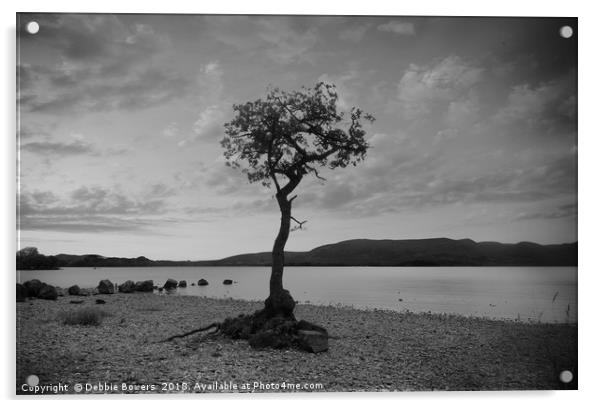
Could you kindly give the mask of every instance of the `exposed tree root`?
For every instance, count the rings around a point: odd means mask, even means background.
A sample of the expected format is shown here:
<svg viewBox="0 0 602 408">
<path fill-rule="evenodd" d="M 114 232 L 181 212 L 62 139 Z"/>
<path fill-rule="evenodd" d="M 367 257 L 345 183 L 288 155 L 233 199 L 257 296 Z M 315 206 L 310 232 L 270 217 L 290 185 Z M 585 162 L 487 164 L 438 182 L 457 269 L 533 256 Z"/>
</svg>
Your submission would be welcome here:
<svg viewBox="0 0 602 408">
<path fill-rule="evenodd" d="M 328 335 L 325 328 L 303 320 L 297 321 L 292 314 L 285 316 L 271 313 L 264 308 L 252 314 L 242 314 L 233 318 L 228 318 L 221 322 L 217 322 L 185 333 L 172 336 L 161 342 L 168 342 L 178 338 L 182 338 L 215 328 L 210 334 L 221 334 L 232 339 L 246 339 L 253 348 L 297 348 L 312 352 L 326 351 L 328 347 L 328 338 L 336 338 Z"/>
<path fill-rule="evenodd" d="M 182 334 L 175 335 L 161 341 L 162 342 L 168 342 L 173 340 L 177 338 L 183 338 L 193 334 L 201 332 L 206 331 L 212 328 L 216 328 L 216 330 L 212 333 L 214 334 L 218 332 L 219 332 L 221 324 L 217 322 L 215 322 L 211 324 Z"/>
</svg>

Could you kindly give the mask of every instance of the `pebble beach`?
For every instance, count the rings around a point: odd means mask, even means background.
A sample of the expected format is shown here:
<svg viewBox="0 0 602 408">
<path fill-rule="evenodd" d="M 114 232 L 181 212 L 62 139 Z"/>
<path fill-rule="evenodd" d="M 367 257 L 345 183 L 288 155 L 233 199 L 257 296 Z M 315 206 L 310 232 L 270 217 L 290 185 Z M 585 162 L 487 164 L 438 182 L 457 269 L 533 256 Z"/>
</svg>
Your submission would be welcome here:
<svg viewBox="0 0 602 408">
<path fill-rule="evenodd" d="M 66 389 L 48 388 L 47 393 L 154 393 L 413 391 L 442 390 L 512 390 L 577 389 L 577 325 L 529 323 L 426 313 L 403 313 L 381 310 L 360 310 L 347 307 L 296 305 L 295 316 L 325 327 L 330 335 L 328 351 L 314 354 L 298 350 L 252 349 L 246 341 L 201 333 L 167 342 L 161 340 L 243 313 L 250 313 L 263 307 L 260 302 L 190 296 L 171 296 L 148 293 L 117 294 L 88 296 L 61 296 L 57 300 L 31 299 L 16 304 L 16 394 L 32 394 L 31 375 L 39 379 L 39 386 L 65 384 Z M 101 313 L 103 317 L 98 325 L 65 324 L 66 316 L 85 308 Z M 576 376 L 567 384 L 559 380 L 559 373 L 568 369 Z"/>
</svg>

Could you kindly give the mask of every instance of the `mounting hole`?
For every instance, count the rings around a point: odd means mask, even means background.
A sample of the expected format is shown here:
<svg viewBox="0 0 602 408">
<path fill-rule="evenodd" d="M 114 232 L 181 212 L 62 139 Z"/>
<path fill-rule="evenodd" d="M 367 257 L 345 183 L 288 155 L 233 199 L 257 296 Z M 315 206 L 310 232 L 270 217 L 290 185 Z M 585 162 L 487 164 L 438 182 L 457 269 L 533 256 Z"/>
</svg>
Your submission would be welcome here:
<svg viewBox="0 0 602 408">
<path fill-rule="evenodd" d="M 29 375 L 26 379 L 27 386 L 28 385 L 34 387 L 38 385 L 39 383 L 39 377 L 35 375 Z"/>
<path fill-rule="evenodd" d="M 565 370 L 561 372 L 559 376 L 560 381 L 566 384 L 570 383 L 573 379 L 573 375 L 571 371 L 567 370 Z"/>
<path fill-rule="evenodd" d="M 31 34 L 35 34 L 38 33 L 39 29 L 40 29 L 39 24 L 35 21 L 31 21 L 27 23 L 26 28 L 27 32 Z"/>
<path fill-rule="evenodd" d="M 562 38 L 571 38 L 573 34 L 573 30 L 571 26 L 562 26 L 559 31 Z"/>
</svg>

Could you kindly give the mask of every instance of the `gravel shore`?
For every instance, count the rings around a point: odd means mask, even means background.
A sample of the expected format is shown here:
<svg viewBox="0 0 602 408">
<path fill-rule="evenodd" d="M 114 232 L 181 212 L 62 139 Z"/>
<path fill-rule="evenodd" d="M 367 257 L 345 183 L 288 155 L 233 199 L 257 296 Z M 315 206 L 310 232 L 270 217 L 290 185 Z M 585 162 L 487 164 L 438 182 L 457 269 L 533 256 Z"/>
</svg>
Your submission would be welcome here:
<svg viewBox="0 0 602 408">
<path fill-rule="evenodd" d="M 68 389 L 54 389 L 60 393 L 76 393 L 75 384 L 81 384 L 88 393 L 197 392 L 283 392 L 283 385 L 289 391 L 354 391 L 576 389 L 577 385 L 577 325 L 521 323 L 425 313 L 421 314 L 376 310 L 370 311 L 328 306 L 298 305 L 295 311 L 297 317 L 326 327 L 331 335 L 328 352 L 314 354 L 293 350 L 254 350 L 244 341 L 235 341 L 219 336 L 209 337 L 199 334 L 165 343 L 160 340 L 242 313 L 250 313 L 262 307 L 260 303 L 239 300 L 135 293 L 80 297 L 64 296 L 55 301 L 32 299 L 17 304 L 16 388 L 18 394 L 32 394 L 24 384 L 31 373 L 39 377 L 39 385 L 68 384 Z M 98 326 L 66 325 L 64 315 L 86 307 L 106 311 L 106 316 Z M 566 385 L 559 380 L 559 372 L 569 369 L 576 377 Z M 71 304 L 71 300 L 85 300 L 80 304 Z M 103 299 L 106 304 L 95 304 L 96 299 Z"/>
</svg>

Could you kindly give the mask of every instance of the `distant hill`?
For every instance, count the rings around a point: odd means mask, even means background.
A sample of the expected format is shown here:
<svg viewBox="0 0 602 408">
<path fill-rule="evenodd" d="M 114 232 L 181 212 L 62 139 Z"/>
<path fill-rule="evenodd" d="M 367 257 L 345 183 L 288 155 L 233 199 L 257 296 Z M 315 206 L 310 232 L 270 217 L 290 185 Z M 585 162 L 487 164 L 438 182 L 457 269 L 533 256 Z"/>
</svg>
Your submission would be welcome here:
<svg viewBox="0 0 602 408">
<path fill-rule="evenodd" d="M 287 252 L 285 258 L 287 265 L 311 266 L 577 266 L 577 243 L 553 245 L 543 245 L 527 242 L 515 244 L 505 244 L 494 242 L 476 242 L 469 239 L 455 240 L 444 238 L 434 239 L 402 240 L 379 240 L 357 239 L 321 246 L 307 252 Z M 271 252 L 239 255 L 211 262 L 216 265 L 271 265 Z"/>
<path fill-rule="evenodd" d="M 469 239 L 455 240 L 445 238 L 402 240 L 379 240 L 357 239 L 321 246 L 306 252 L 286 252 L 286 266 L 577 266 L 578 243 L 551 245 L 543 245 L 527 242 L 512 244 L 505 244 L 494 242 L 476 242 Z M 60 254 L 50 258 L 55 262 L 52 266 L 67 267 L 139 267 L 164 266 L 271 266 L 271 252 L 234 255 L 223 259 L 206 261 L 181 261 L 151 260 L 142 256 L 135 258 L 106 257 L 99 255 L 76 255 Z M 36 263 L 30 263 L 26 269 L 40 269 Z"/>
</svg>

